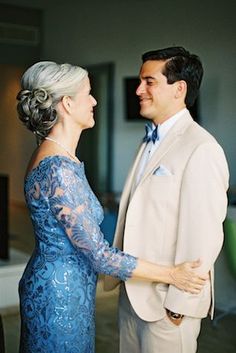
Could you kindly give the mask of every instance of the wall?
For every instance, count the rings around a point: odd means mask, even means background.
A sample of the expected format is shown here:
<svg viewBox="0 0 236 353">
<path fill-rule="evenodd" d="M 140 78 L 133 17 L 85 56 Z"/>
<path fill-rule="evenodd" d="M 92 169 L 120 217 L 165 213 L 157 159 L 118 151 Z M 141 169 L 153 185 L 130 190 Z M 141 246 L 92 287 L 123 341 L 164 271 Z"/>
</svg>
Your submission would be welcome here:
<svg viewBox="0 0 236 353">
<path fill-rule="evenodd" d="M 218 4 L 214 1 L 208 0 L 201 2 L 186 0 L 179 0 L 177 4 L 172 1 L 145 0 L 113 1 L 104 0 L 98 2 L 94 0 L 79 6 L 78 1 L 70 1 L 74 5 L 64 7 L 63 3 L 57 7 L 57 16 L 53 16 L 54 9 L 47 9 L 45 20 L 45 32 L 44 57 L 86 65 L 99 62 L 114 61 L 116 65 L 115 90 L 114 177 L 113 186 L 115 191 L 121 191 L 129 167 L 143 133 L 143 123 L 126 123 L 124 116 L 123 77 L 138 75 L 140 63 L 140 54 L 148 50 L 173 45 L 182 45 L 199 54 L 203 61 L 205 69 L 205 75 L 201 93 L 201 111 L 202 125 L 215 135 L 225 150 L 230 164 L 231 174 L 231 182 L 236 185 L 236 150 L 234 146 L 236 126 L 236 120 L 234 114 L 234 104 L 236 88 L 236 65 L 235 61 L 236 53 L 235 1 L 227 0 Z"/>
<path fill-rule="evenodd" d="M 23 181 L 27 162 L 29 159 L 32 152 L 36 145 L 33 136 L 25 128 L 17 118 L 16 111 L 16 100 L 15 98 L 20 88 L 19 82 L 24 69 L 23 67 L 3 64 L 0 64 L 0 94 L 1 98 L 0 113 L 0 144 L 1 148 L 0 159 L 0 173 L 5 174 L 10 176 L 10 200 L 19 201 L 23 201 Z"/>
<path fill-rule="evenodd" d="M 16 25 L 19 27 L 16 29 L 6 30 L 1 28 L 0 43 L 0 50 L 1 54 L 0 58 L 0 62 L 6 64 L 18 64 L 25 65 L 30 63 L 34 60 L 38 60 L 41 49 L 39 44 L 40 40 L 41 18 L 41 11 L 36 9 L 25 8 L 21 6 L 11 6 L 8 2 L 5 4 L 0 1 L 0 22 L 9 25 Z M 33 35 L 27 31 L 25 32 L 26 27 L 32 29 L 36 30 L 38 34 L 37 39 Z M 7 35 L 7 41 L 6 38 L 6 33 Z"/>
<path fill-rule="evenodd" d="M 117 192 L 121 191 L 131 162 L 143 133 L 143 122 L 131 123 L 125 121 L 123 82 L 124 77 L 138 75 L 139 68 L 141 63 L 140 57 L 142 53 L 148 50 L 174 45 L 182 45 L 201 56 L 205 69 L 205 74 L 200 97 L 202 125 L 212 132 L 224 148 L 230 164 L 231 178 L 231 183 L 236 185 L 236 155 L 235 142 L 236 120 L 234 114 L 234 104 L 236 88 L 236 65 L 235 61 L 236 53 L 235 0 L 227 0 L 218 5 L 215 1 L 207 0 L 203 2 L 190 0 L 180 0 L 176 3 L 170 0 L 163 1 L 157 0 L 95 0 L 86 1 L 70 0 L 66 2 L 60 0 L 44 1 L 35 0 L 33 5 L 31 0 L 9 0 L 8 2 L 44 8 L 44 38 L 41 58 L 56 60 L 62 62 L 66 61 L 84 66 L 93 64 L 113 61 L 115 65 L 115 101 L 114 144 L 114 172 L 113 189 Z"/>
<path fill-rule="evenodd" d="M 16 204 L 22 203 L 23 199 L 23 180 L 26 166 L 32 152 L 36 145 L 33 137 L 22 125 L 17 117 L 16 110 L 16 96 L 20 88 L 20 79 L 26 67 L 33 62 L 38 61 L 41 49 L 40 43 L 36 42 L 33 44 L 25 41 L 25 36 L 19 36 L 19 27 L 18 30 L 13 32 L 9 32 L 7 41 L 2 36 L 2 31 L 0 37 L 0 95 L 1 99 L 0 110 L 0 173 L 9 175 L 10 183 L 10 201 Z M 8 4 L 4 4 L 0 3 L 0 23 L 4 23 L 37 28 L 40 34 L 41 24 L 41 11 L 36 9 L 23 8 L 18 6 L 13 7 Z"/>
</svg>

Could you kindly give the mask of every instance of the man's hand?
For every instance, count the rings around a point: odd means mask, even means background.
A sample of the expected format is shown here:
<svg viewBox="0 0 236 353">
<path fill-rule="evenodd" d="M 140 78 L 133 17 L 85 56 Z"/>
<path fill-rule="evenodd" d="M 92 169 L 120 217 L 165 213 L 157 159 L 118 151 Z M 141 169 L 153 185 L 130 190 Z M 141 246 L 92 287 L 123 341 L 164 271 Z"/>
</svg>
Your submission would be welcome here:
<svg viewBox="0 0 236 353">
<path fill-rule="evenodd" d="M 169 311 L 171 310 L 166 309 L 167 316 L 169 319 L 174 325 L 179 326 L 181 323 L 183 319 L 184 315 L 183 315 L 176 313 Z"/>
</svg>

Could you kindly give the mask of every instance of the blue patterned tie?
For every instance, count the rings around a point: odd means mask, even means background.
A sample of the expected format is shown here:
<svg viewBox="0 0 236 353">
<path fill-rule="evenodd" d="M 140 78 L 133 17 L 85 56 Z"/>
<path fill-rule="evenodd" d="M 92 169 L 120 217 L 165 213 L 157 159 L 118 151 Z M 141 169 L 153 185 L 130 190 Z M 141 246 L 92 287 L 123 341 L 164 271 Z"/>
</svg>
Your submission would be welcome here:
<svg viewBox="0 0 236 353">
<path fill-rule="evenodd" d="M 144 140 L 142 141 L 147 143 L 151 141 L 155 144 L 155 142 L 159 140 L 158 131 L 158 126 L 157 126 L 153 129 L 152 125 L 150 124 L 146 124 L 145 127 L 146 133 L 143 139 Z"/>
</svg>

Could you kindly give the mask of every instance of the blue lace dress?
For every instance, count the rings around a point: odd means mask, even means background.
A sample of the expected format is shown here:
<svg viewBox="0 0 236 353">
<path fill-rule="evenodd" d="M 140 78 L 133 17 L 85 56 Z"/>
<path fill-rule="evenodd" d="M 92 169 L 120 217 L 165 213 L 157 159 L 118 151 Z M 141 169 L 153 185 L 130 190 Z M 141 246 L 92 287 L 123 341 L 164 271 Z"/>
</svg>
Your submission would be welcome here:
<svg viewBox="0 0 236 353">
<path fill-rule="evenodd" d="M 64 156 L 50 156 L 43 159 L 37 167 L 30 172 L 25 182 L 25 195 L 34 228 L 36 243 L 35 249 L 27 265 L 19 284 L 21 324 L 20 353 L 95 353 L 95 301 L 97 274 L 103 273 L 127 280 L 136 266 L 137 259 L 114 248 L 110 248 L 108 243 L 104 239 L 99 227 L 103 217 L 103 212 L 101 206 L 92 191 L 85 176 L 83 163 L 79 164 Z"/>
</svg>

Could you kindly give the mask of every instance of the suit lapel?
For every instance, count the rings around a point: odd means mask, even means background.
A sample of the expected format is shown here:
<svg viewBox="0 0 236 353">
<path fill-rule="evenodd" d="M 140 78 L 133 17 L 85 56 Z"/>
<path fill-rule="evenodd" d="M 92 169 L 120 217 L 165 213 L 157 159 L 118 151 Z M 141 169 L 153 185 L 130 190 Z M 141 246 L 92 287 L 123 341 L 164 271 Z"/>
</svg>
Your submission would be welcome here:
<svg viewBox="0 0 236 353">
<path fill-rule="evenodd" d="M 145 147 L 145 143 L 142 143 L 139 149 L 138 153 L 131 169 L 129 173 L 125 184 L 120 202 L 120 209 L 122 209 L 122 210 L 127 208 L 128 202 L 133 184 L 139 162 L 142 155 L 143 151 Z"/>
<path fill-rule="evenodd" d="M 141 145 L 136 158 L 127 178 L 126 184 L 125 184 L 120 202 L 120 208 L 119 219 L 123 219 L 125 216 L 129 201 L 130 201 L 131 192 L 133 190 L 132 197 L 138 188 L 143 182 L 158 166 L 162 159 L 165 155 L 179 139 L 188 127 L 193 121 L 191 116 L 188 111 L 176 123 L 170 130 L 165 137 L 153 155 L 145 170 L 143 175 L 139 183 L 136 188 L 132 190 L 132 186 L 133 186 L 138 165 L 146 144 L 144 143 Z"/>
<path fill-rule="evenodd" d="M 179 139 L 183 134 L 188 127 L 193 121 L 193 120 L 189 112 L 186 112 L 186 114 L 176 122 L 176 124 L 172 127 L 163 140 L 160 145 L 154 153 L 152 157 L 146 167 L 142 177 L 138 186 L 141 185 L 148 175 L 152 174 L 155 169 L 157 168 L 160 163 L 162 159 Z"/>
<path fill-rule="evenodd" d="M 129 204 L 130 196 L 132 185 L 136 172 L 136 170 L 145 147 L 145 143 L 143 143 L 140 147 L 135 160 L 126 180 L 126 181 L 122 194 L 119 207 L 119 211 L 117 223 L 116 230 L 114 237 L 114 243 L 113 241 L 114 246 L 115 246 L 121 249 L 123 248 L 123 238 L 124 224 L 126 216 L 127 209 Z"/>
</svg>

